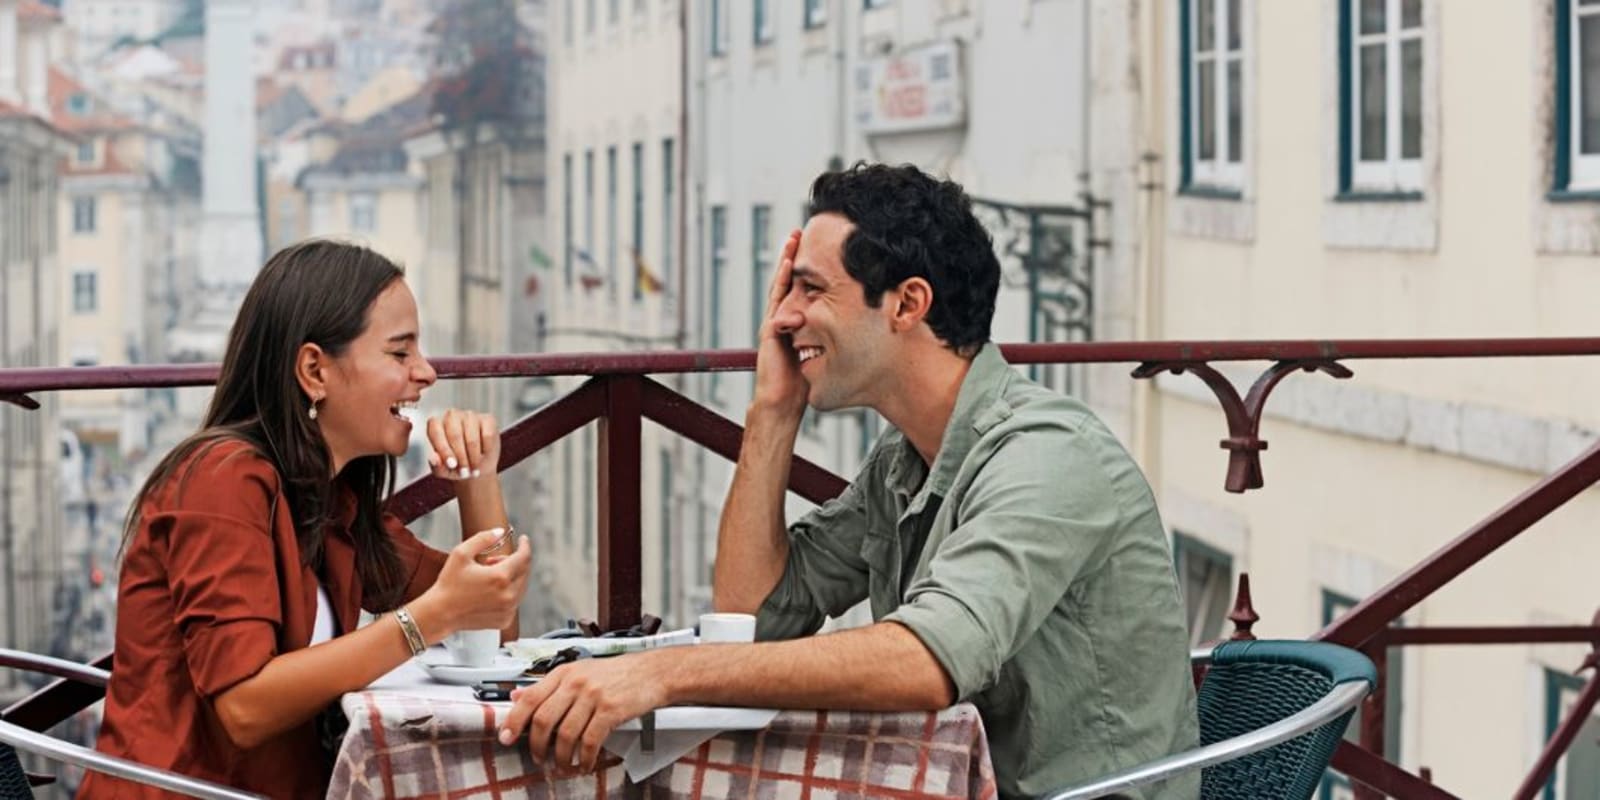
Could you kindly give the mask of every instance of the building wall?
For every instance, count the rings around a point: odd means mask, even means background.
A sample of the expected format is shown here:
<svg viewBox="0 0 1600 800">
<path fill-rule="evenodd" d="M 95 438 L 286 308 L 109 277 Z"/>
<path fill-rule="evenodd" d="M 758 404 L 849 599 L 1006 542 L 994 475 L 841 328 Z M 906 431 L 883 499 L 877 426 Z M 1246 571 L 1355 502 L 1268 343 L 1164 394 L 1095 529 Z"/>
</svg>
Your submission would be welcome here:
<svg viewBox="0 0 1600 800">
<path fill-rule="evenodd" d="M 750 347 L 754 343 L 757 305 L 763 303 L 778 247 L 789 231 L 804 224 L 809 184 L 825 168 L 857 162 L 913 163 L 933 174 L 951 177 L 976 197 L 1021 206 L 1082 206 L 1088 133 L 1085 103 L 1086 2 L 889 2 L 872 9 L 855 2 L 825 2 L 823 20 L 808 28 L 801 3 L 770 3 L 770 37 L 757 36 L 754 3 L 722 3 L 723 20 L 712 20 L 713 3 L 695 4 L 689 47 L 694 94 L 690 103 L 694 288 L 693 341 L 699 347 Z M 930 48 L 954 44 L 964 115 L 899 133 L 865 127 L 859 112 L 877 88 L 860 88 L 858 71 L 888 57 L 916 58 Z M 851 476 L 884 424 L 874 413 L 848 411 L 814 416 L 803 427 L 796 451 L 841 475 Z M 1124 274 L 1134 243 L 1118 240 L 1110 251 L 1096 253 L 1096 336 L 1127 336 L 1131 330 L 1132 295 Z M 1001 258 L 1006 277 L 997 304 L 992 337 L 999 342 L 1027 341 L 1032 334 L 1027 274 L 1017 258 Z M 696 499 L 704 540 L 694 546 L 708 560 L 713 557 L 715 529 L 732 471 L 731 464 L 701 453 L 706 476 Z M 701 376 L 695 389 L 726 415 L 741 421 L 754 379 L 741 375 Z M 1097 404 L 1116 428 L 1126 428 L 1129 387 L 1120 381 L 1103 390 L 1079 378 L 1072 389 Z M 726 221 L 721 277 L 713 278 L 712 209 L 721 209 Z M 757 206 L 771 209 L 764 239 L 755 232 Z M 809 505 L 790 497 L 791 520 Z M 725 30 L 721 48 L 711 42 L 714 29 Z"/>
<path fill-rule="evenodd" d="M 556 352 L 673 349 L 678 343 L 680 304 L 685 300 L 682 267 L 682 81 L 680 1 L 593 4 L 593 27 L 587 23 L 585 3 L 551 2 L 547 30 L 548 144 L 544 166 L 549 243 L 539 292 L 548 304 L 544 348 Z M 572 615 L 593 617 L 596 609 L 596 560 L 599 516 L 595 498 L 598 438 L 593 425 L 553 445 L 544 459 L 555 466 L 545 483 L 552 501 L 535 542 L 553 557 L 540 575 L 549 584 L 555 604 Z M 649 423 L 642 431 L 643 609 L 678 625 L 695 611 L 684 598 L 684 547 L 694 523 L 684 517 L 684 499 L 696 483 L 691 448 Z M 581 379 L 559 379 L 554 391 L 567 392 L 580 385 Z M 586 153 L 593 158 L 592 194 L 584 180 Z M 634 213 L 635 177 L 641 188 L 643 214 Z M 608 176 L 614 175 L 614 213 L 608 214 Z M 670 201 L 664 150 L 671 140 Z M 639 259 L 634 256 L 635 221 L 640 223 Z M 641 169 L 635 170 L 634 147 L 638 145 Z M 663 377 L 667 385 L 682 385 L 676 378 Z M 615 152 L 614 174 L 607 152 Z"/>
<path fill-rule="evenodd" d="M 1553 129 L 1553 4 L 1544 2 L 1466 9 L 1444 2 L 1422 1 L 1421 183 L 1415 196 L 1341 197 L 1338 4 L 1245 2 L 1244 179 L 1232 197 L 1181 189 L 1179 3 L 1143 4 L 1138 15 L 1098 15 L 1095 40 L 1131 43 L 1143 92 L 1133 113 L 1099 122 L 1094 131 L 1138 140 L 1154 159 L 1097 161 L 1097 180 L 1125 174 L 1160 188 L 1136 205 L 1141 232 L 1153 254 L 1138 293 L 1146 312 L 1142 335 L 1156 339 L 1344 339 L 1584 336 L 1592 326 L 1581 298 L 1593 295 L 1593 204 L 1549 201 Z M 1272 395 L 1263 425 L 1265 489 L 1239 496 L 1220 491 L 1227 455 L 1215 445 L 1226 429 L 1215 402 L 1192 376 L 1161 376 L 1135 426 L 1139 453 L 1157 488 L 1169 528 L 1231 556 L 1233 572 L 1250 571 L 1261 636 L 1304 637 L 1323 626 L 1325 590 L 1359 599 L 1375 591 L 1595 441 L 1595 374 L 1580 361 L 1545 359 L 1349 362 L 1353 379 L 1296 373 Z M 1534 761 L 1546 732 L 1542 672 L 1573 670 L 1586 649 L 1580 646 L 1404 647 L 1399 733 L 1399 763 L 1413 771 L 1426 764 L 1437 783 L 1458 794 L 1508 795 Z M 1586 624 L 1595 610 L 1587 569 L 1600 555 L 1588 522 L 1600 501 L 1591 490 L 1406 614 L 1404 625 Z M 1095 78 L 1094 102 L 1116 96 L 1122 64 L 1111 60 Z M 1242 390 L 1263 365 L 1231 365 L 1224 370 Z"/>
<path fill-rule="evenodd" d="M 0 436 L 7 444 L 0 456 L 0 539 L 6 594 L 0 598 L 0 625 L 4 625 L 4 640 L 20 650 L 47 651 L 52 627 L 52 599 L 63 567 L 61 511 L 58 478 L 61 446 L 57 439 L 58 400 L 52 393 L 39 395 L 40 409 L 31 410 L 0 402 Z M 57 270 L 54 212 L 57 200 L 56 159 L 64 153 L 53 131 L 32 120 L 0 116 L 0 138 L 8 143 L 0 153 L 0 169 L 10 180 L 0 181 L 0 367 L 47 366 L 53 361 L 58 339 L 55 297 Z M 0 684 L 0 692 L 13 693 Z"/>
</svg>

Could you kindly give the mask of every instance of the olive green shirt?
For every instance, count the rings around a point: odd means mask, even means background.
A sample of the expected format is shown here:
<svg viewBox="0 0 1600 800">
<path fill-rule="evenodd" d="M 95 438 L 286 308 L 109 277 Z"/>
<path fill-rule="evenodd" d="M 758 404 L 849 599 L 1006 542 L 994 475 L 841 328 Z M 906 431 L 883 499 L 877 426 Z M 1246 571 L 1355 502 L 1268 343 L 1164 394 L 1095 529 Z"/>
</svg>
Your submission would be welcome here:
<svg viewBox="0 0 1600 800">
<path fill-rule="evenodd" d="M 875 620 L 898 622 L 916 634 L 946 670 L 960 700 L 973 702 L 984 720 L 1001 795 L 1028 796 L 1079 783 L 1197 745 L 1198 733 L 1186 629 L 1167 541 L 1149 486 L 1130 456 L 1085 405 L 1017 375 L 991 343 L 973 359 L 931 470 L 898 430 L 886 431 L 845 493 L 791 525 L 787 569 L 758 613 L 758 639 L 782 639 L 815 633 L 826 616 L 838 616 L 865 598 Z M 1198 774 L 1189 774 L 1130 797 L 1198 797 Z"/>
</svg>

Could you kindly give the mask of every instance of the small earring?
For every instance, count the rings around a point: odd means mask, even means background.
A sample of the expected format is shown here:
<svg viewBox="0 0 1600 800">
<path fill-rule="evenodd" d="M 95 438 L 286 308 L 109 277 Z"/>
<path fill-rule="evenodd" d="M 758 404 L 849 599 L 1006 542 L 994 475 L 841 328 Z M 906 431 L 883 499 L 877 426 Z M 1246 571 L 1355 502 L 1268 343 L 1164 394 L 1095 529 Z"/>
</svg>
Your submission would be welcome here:
<svg viewBox="0 0 1600 800">
<path fill-rule="evenodd" d="M 318 419 L 318 411 L 317 404 L 318 400 L 313 400 L 308 411 L 308 418 L 314 421 Z"/>
</svg>

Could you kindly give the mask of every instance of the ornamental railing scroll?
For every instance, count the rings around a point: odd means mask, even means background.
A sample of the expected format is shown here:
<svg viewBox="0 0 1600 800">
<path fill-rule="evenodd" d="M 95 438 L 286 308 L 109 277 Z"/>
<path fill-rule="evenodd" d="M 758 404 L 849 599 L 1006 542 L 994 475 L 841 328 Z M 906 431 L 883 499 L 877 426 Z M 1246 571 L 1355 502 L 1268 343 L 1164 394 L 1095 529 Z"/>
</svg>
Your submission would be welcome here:
<svg viewBox="0 0 1600 800">
<path fill-rule="evenodd" d="M 1107 244 L 1095 238 L 1095 214 L 1108 207 L 1108 203 L 1084 194 L 1081 206 L 1053 205 L 1026 205 L 973 197 L 973 211 L 991 234 L 1001 268 L 1002 288 L 1026 290 L 1028 300 L 1027 341 L 1049 343 L 1086 342 L 1094 340 L 1094 252 Z M 1083 364 L 1036 364 L 1029 367 L 1031 376 L 1056 390 L 1073 394 L 1084 387 Z"/>
</svg>

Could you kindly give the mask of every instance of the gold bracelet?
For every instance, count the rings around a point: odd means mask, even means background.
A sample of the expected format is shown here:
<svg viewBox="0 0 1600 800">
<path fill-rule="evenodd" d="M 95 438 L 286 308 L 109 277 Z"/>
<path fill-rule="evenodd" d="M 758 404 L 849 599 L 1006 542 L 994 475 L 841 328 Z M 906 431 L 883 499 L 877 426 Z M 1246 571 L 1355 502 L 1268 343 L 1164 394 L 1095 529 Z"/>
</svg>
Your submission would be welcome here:
<svg viewBox="0 0 1600 800">
<path fill-rule="evenodd" d="M 419 656 L 426 650 L 427 644 L 414 618 L 406 607 L 402 606 L 394 610 L 394 615 L 398 622 L 404 637 L 413 656 Z"/>
</svg>

